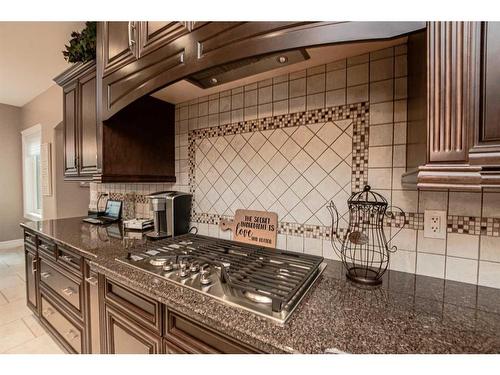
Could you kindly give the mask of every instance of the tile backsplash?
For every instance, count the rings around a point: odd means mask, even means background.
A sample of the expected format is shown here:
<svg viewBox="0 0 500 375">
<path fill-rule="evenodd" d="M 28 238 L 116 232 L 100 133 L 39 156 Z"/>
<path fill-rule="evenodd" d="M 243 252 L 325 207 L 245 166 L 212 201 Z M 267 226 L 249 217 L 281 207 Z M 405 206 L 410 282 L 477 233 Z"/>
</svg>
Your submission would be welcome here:
<svg viewBox="0 0 500 375">
<path fill-rule="evenodd" d="M 332 200 L 342 213 L 340 227 L 347 227 L 347 199 L 352 192 L 358 191 L 367 183 L 386 198 L 390 204 L 402 208 L 406 215 L 406 226 L 392 241 L 399 248 L 391 257 L 389 268 L 397 270 L 500 288 L 500 193 L 473 193 L 410 190 L 401 187 L 401 176 L 406 170 L 407 61 L 406 44 L 322 65 L 196 99 L 176 105 L 176 184 L 91 184 L 91 207 L 95 208 L 99 193 L 108 192 L 111 198 L 124 199 L 126 217 L 151 217 L 145 194 L 172 189 L 191 192 L 193 196 L 192 221 L 201 234 L 230 239 L 231 233 L 218 230 L 220 217 L 231 217 L 238 207 L 278 212 L 279 222 L 278 247 L 336 259 L 329 237 L 331 220 L 325 206 Z M 445 239 L 431 239 L 423 237 L 423 214 L 426 209 L 447 211 L 447 235 Z M 400 217 L 386 222 L 392 234 L 398 230 Z"/>
</svg>

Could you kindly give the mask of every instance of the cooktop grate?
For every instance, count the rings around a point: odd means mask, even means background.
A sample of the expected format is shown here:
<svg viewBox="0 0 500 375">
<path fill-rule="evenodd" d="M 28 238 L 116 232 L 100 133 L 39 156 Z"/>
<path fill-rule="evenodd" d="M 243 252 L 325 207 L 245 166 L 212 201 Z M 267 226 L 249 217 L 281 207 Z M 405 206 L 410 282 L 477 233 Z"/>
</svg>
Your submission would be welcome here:
<svg viewBox="0 0 500 375">
<path fill-rule="evenodd" d="M 275 249 L 271 249 L 233 241 L 191 234 L 187 234 L 176 237 L 147 243 L 133 250 L 144 253 L 150 248 L 167 248 L 180 259 L 182 257 L 189 257 L 191 261 L 197 261 L 200 265 L 207 263 L 220 268 L 221 282 L 252 296 L 256 295 L 269 300 L 272 305 L 272 311 L 278 312 L 292 308 L 299 300 L 319 271 L 323 258 L 318 256 Z M 169 245 L 179 246 L 173 248 Z M 146 250 L 141 249 L 144 245 Z"/>
</svg>

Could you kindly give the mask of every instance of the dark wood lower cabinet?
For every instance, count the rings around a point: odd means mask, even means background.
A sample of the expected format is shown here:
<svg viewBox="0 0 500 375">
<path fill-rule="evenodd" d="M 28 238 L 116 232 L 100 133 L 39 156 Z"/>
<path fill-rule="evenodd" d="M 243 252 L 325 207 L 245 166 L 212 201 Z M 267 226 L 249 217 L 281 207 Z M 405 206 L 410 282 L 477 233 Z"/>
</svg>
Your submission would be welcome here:
<svg viewBox="0 0 500 375">
<path fill-rule="evenodd" d="M 84 303 L 83 284 L 81 278 L 61 269 L 55 264 L 46 259 L 40 258 L 39 262 L 40 270 L 40 284 L 51 291 L 58 296 L 59 302 L 65 306 L 81 319 L 83 318 L 83 307 Z"/>
<path fill-rule="evenodd" d="M 235 354 L 241 354 L 258 353 L 257 350 L 233 339 L 214 330 L 201 325 L 187 317 L 171 311 L 167 310 L 166 315 L 165 335 L 169 352 L 176 353 L 183 353 L 218 354 L 222 353 Z"/>
<path fill-rule="evenodd" d="M 32 247 L 26 242 L 25 249 L 25 254 L 26 294 L 27 305 L 36 315 L 38 312 L 38 284 L 37 279 L 38 269 L 36 249 Z"/>
<path fill-rule="evenodd" d="M 71 315 L 64 311 L 50 295 L 50 293 L 42 288 L 40 302 L 40 319 L 42 323 L 67 351 L 71 353 L 84 353 L 85 347 L 85 336 L 83 327 L 79 321 L 71 317 Z"/>
<path fill-rule="evenodd" d="M 124 313 L 109 306 L 106 306 L 105 311 L 106 339 L 107 354 L 156 354 L 161 353 L 162 345 L 162 341 L 161 337 L 144 328 L 140 325 L 136 323 L 131 319 L 126 317 Z"/>
<path fill-rule="evenodd" d="M 50 239 L 40 235 L 25 231 L 25 241 L 27 304 L 51 336 L 69 353 L 151 354 L 228 353 L 259 353 L 256 349 L 235 339 L 206 326 L 182 314 L 171 310 L 165 305 L 135 290 L 91 270 L 89 262 L 72 249 L 60 246 Z"/>
<path fill-rule="evenodd" d="M 163 342 L 163 353 L 168 354 L 189 354 L 189 352 L 181 348 L 175 344 L 171 342 L 166 339 L 164 339 Z"/>
</svg>

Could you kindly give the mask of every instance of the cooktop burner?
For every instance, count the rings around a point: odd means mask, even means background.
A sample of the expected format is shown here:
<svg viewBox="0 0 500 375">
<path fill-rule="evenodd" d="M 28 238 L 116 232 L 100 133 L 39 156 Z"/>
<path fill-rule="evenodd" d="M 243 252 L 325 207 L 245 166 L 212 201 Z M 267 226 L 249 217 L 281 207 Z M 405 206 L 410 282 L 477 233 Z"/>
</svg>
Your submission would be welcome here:
<svg viewBox="0 0 500 375">
<path fill-rule="evenodd" d="M 276 249 L 272 249 L 226 240 L 191 234 L 181 236 L 143 244 L 133 248 L 127 257 L 116 259 L 119 261 L 221 300 L 226 303 L 240 307 L 283 323 L 290 315 L 308 290 L 326 267 L 322 257 Z"/>
</svg>

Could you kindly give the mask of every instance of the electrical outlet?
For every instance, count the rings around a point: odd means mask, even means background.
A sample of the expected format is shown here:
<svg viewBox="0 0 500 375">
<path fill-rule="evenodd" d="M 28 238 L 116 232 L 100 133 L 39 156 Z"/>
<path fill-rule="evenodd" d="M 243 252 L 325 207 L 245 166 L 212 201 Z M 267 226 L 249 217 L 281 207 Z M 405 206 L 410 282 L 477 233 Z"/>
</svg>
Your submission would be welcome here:
<svg viewBox="0 0 500 375">
<path fill-rule="evenodd" d="M 428 210 L 424 210 L 424 237 L 427 238 L 445 239 L 446 235 L 446 224 L 447 220 L 446 211 Z"/>
</svg>

